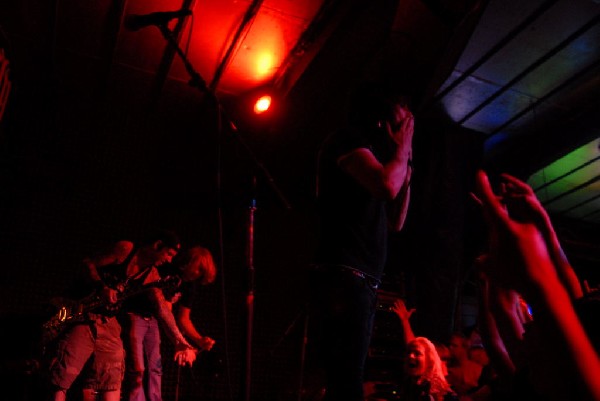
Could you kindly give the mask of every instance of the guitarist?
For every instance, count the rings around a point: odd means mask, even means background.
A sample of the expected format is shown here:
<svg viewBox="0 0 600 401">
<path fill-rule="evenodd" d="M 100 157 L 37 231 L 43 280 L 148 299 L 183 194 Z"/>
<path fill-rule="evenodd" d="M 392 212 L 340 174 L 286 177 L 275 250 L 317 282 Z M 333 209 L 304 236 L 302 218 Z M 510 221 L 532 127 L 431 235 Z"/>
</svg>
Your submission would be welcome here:
<svg viewBox="0 0 600 401">
<path fill-rule="evenodd" d="M 121 327 L 114 315 L 120 294 L 133 287 L 145 285 L 160 279 L 157 267 L 172 260 L 180 248 L 180 241 L 174 233 L 166 231 L 160 233 L 141 243 L 139 247 L 128 241 L 119 241 L 107 252 L 84 260 L 87 285 L 92 285 L 96 293 L 106 306 L 88 313 L 87 321 L 72 325 L 58 338 L 55 351 L 50 362 L 49 371 L 49 383 L 51 387 L 50 399 L 56 401 L 64 401 L 69 389 L 77 377 L 83 372 L 83 400 L 119 401 L 124 367 L 124 353 L 123 344 L 120 337 Z M 157 295 L 157 314 L 163 323 L 176 347 L 176 360 L 181 364 L 192 363 L 195 359 L 195 351 L 177 328 L 172 314 L 163 297 L 161 302 L 162 292 L 157 288 L 147 289 Z"/>
<path fill-rule="evenodd" d="M 146 294 L 142 294 L 128 301 L 125 306 L 127 312 L 124 329 L 127 354 L 126 365 L 126 377 L 125 386 L 127 394 L 124 399 L 130 401 L 162 401 L 161 385 L 162 369 L 159 326 L 152 303 L 148 302 Z M 183 334 L 200 350 L 210 350 L 215 342 L 211 337 L 200 335 L 190 318 L 191 310 L 198 284 L 205 285 L 215 282 L 216 268 L 211 253 L 203 247 L 195 246 L 179 254 L 172 264 L 165 264 L 159 267 L 159 271 L 162 278 L 171 282 L 179 282 L 179 286 L 162 288 L 162 292 L 170 304 L 177 304 L 175 316 L 178 326 Z M 145 373 L 147 381 L 143 381 Z"/>
</svg>

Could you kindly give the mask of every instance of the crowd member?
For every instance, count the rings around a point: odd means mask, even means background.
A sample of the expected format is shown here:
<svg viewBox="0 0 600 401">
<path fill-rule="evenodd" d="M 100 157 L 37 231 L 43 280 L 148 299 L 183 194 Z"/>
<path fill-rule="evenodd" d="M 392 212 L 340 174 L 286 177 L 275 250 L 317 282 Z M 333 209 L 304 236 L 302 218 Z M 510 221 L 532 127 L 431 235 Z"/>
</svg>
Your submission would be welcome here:
<svg viewBox="0 0 600 401">
<path fill-rule="evenodd" d="M 442 361 L 439 356 L 433 343 L 423 337 L 415 337 L 408 343 L 404 366 L 405 378 L 399 389 L 399 399 L 405 401 L 449 401 L 458 400 L 457 396 L 454 392 L 444 376 Z"/>
<path fill-rule="evenodd" d="M 516 368 L 531 364 L 536 359 L 527 353 L 536 348 L 524 345 L 525 335 L 525 327 L 532 319 L 531 310 L 525 299 L 516 289 L 493 280 L 488 280 L 483 268 L 481 272 L 483 287 L 480 292 L 485 293 L 487 298 L 483 300 L 483 311 L 489 308 L 494 320 L 493 324 L 498 333 L 497 338 L 492 341 L 492 350 L 495 354 L 496 363 L 500 365 L 500 370 L 505 373 L 514 373 Z M 507 174 L 502 174 L 501 179 L 501 185 L 500 192 L 502 204 L 514 219 L 518 221 L 525 220 L 530 222 L 538 231 L 559 280 L 567 292 L 572 301 L 580 300 L 583 294 L 582 287 L 573 269 L 563 251 L 549 216 L 535 195 L 532 189 L 525 183 Z M 478 262 L 481 267 L 491 264 L 489 254 L 483 254 Z M 530 343 L 533 335 L 534 330 L 530 330 Z"/>
<path fill-rule="evenodd" d="M 451 357 L 449 349 L 445 344 L 441 342 L 435 341 L 434 344 L 442 363 L 442 370 L 444 375 L 447 379 L 448 373 L 448 361 L 449 361 Z"/>
<path fill-rule="evenodd" d="M 405 395 L 408 400 L 419 399 L 456 399 L 457 395 L 448 381 L 448 361 L 451 360 L 452 354 L 449 347 L 442 343 L 430 343 L 434 346 L 435 356 L 431 350 L 429 340 L 423 337 L 416 337 L 410 324 L 410 318 L 416 311 L 414 308 L 408 309 L 403 299 L 397 299 L 394 303 L 392 310 L 398 317 L 401 323 L 403 334 L 403 339 L 407 349 L 407 353 L 405 359 L 405 373 L 409 379 L 403 383 L 401 392 L 406 392 L 412 395 Z M 428 374 L 414 374 L 421 370 L 428 370 Z M 428 360 L 428 363 L 419 364 L 419 356 L 422 356 L 422 361 Z M 430 387 L 439 389 L 430 393 Z M 418 395 L 423 398 L 414 398 Z M 420 340 L 415 343 L 416 338 Z M 439 363 L 439 372 L 437 367 Z"/>
<path fill-rule="evenodd" d="M 376 300 L 376 291 L 381 279 L 386 258 L 388 229 L 400 230 L 406 218 L 410 192 L 413 117 L 406 98 L 381 85 L 369 85 L 356 92 L 351 104 L 348 127 L 337 131 L 326 140 L 319 154 L 317 200 L 320 219 L 320 234 L 311 281 L 311 322 L 317 327 L 319 351 L 326 370 L 326 401 L 362 401 L 364 368 L 372 331 Z"/>
<path fill-rule="evenodd" d="M 583 297 L 575 301 L 575 309 L 596 351 L 600 354 L 600 325 L 597 324 L 597 319 L 600 314 L 600 289 L 589 289 L 589 286 Z"/>
<path fill-rule="evenodd" d="M 491 368 L 489 357 L 486 350 L 483 345 L 471 345 L 468 352 L 468 356 L 470 360 L 480 365 L 482 369 L 480 376 L 478 380 L 478 387 L 480 387 L 484 384 L 489 382 L 493 377 L 493 371 Z"/>
<path fill-rule="evenodd" d="M 479 324 L 482 340 L 494 369 L 503 377 L 511 377 L 515 372 L 515 363 L 519 364 L 524 361 L 521 349 L 526 321 L 521 318 L 520 308 L 516 303 L 521 303 L 520 298 L 515 291 L 510 289 L 499 287 L 490 282 L 483 271 L 490 257 L 485 253 L 477 258 L 475 265 L 479 275 Z"/>
<path fill-rule="evenodd" d="M 59 336 L 48 370 L 51 389 L 50 400 L 63 401 L 67 398 L 67 392 L 77 377 L 84 372 L 83 393 L 84 401 L 100 400 L 105 401 L 120 401 L 121 383 L 123 377 L 124 357 L 123 343 L 120 337 L 121 327 L 115 316 L 115 307 L 119 300 L 119 295 L 133 288 L 139 289 L 160 279 L 157 269 L 161 264 L 170 262 L 180 248 L 179 241 L 176 235 L 170 232 L 162 232 L 137 246 L 129 241 L 119 241 L 108 251 L 84 260 L 85 270 L 85 283 L 79 283 L 78 288 L 89 288 L 90 292 L 93 288 L 107 307 L 95 309 L 91 312 L 87 313 L 83 322 L 71 325 Z M 173 317 L 167 309 L 162 315 L 169 333 L 176 343 L 176 360 L 181 363 L 191 363 L 196 358 L 193 349 L 177 329 Z M 153 292 L 155 287 L 146 289 Z"/>
<path fill-rule="evenodd" d="M 132 401 L 162 401 L 162 370 L 161 345 L 159 322 L 155 305 L 166 302 L 170 309 L 175 302 L 178 306 L 176 316 L 177 326 L 186 338 L 196 346 L 199 351 L 211 349 L 215 342 L 212 338 L 200 335 L 190 318 L 194 297 L 198 290 L 198 283 L 204 285 L 212 283 L 216 276 L 216 268 L 212 256 L 208 250 L 199 246 L 195 246 L 180 253 L 171 264 L 164 264 L 159 267 L 159 273 L 162 279 L 169 283 L 177 283 L 177 285 L 163 288 L 159 291 L 141 295 L 132 300 L 126 307 L 125 340 L 128 353 L 126 367 L 126 378 L 127 400 Z"/>
<path fill-rule="evenodd" d="M 492 363 L 504 360 L 504 364 L 498 364 L 497 372 L 512 374 L 513 384 L 511 399 L 527 399 L 562 400 L 568 399 L 587 400 L 600 400 L 600 383 L 597 379 L 600 368 L 600 359 L 576 313 L 573 303 L 582 293 L 579 283 L 561 249 L 546 213 L 529 186 L 516 178 L 505 174 L 501 176 L 501 189 L 495 194 L 485 172 L 478 172 L 476 198 L 480 202 L 489 232 L 489 249 L 485 257 L 480 262 L 484 278 L 489 282 L 487 286 L 503 289 L 499 293 L 514 301 L 498 304 L 509 307 L 498 309 L 510 318 L 506 320 L 515 323 L 506 328 L 501 314 L 490 308 L 483 311 L 488 325 L 482 333 L 490 345 L 496 346 L 496 350 L 490 353 Z M 528 356 L 522 360 L 513 360 L 512 346 L 505 346 L 504 358 L 495 358 L 496 351 L 502 355 L 502 349 L 506 342 L 501 332 L 507 328 L 506 332 L 520 339 L 521 348 Z M 519 312 L 519 297 L 523 298 L 531 308 L 533 320 L 524 326 L 524 331 L 518 323 L 523 318 Z M 526 367 L 527 371 L 528 386 L 519 387 L 520 372 Z"/>
<path fill-rule="evenodd" d="M 447 378 L 453 389 L 460 395 L 468 394 L 477 388 L 482 369 L 481 365 L 473 361 L 469 357 L 469 350 L 470 346 L 468 338 L 461 333 L 454 333 L 450 338 L 449 344 L 450 356 L 450 360 L 448 366 L 448 374 Z"/>
</svg>

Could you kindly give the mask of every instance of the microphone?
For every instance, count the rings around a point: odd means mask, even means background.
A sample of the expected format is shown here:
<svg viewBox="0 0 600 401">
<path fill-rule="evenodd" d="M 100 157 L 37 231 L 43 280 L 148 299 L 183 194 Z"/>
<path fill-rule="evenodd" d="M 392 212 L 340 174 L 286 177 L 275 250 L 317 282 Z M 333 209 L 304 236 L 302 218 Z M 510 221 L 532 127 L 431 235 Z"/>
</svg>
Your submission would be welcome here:
<svg viewBox="0 0 600 401">
<path fill-rule="evenodd" d="M 173 19 L 178 18 L 182 18 L 192 14 L 191 10 L 185 8 L 177 11 L 156 12 L 143 15 L 139 15 L 131 14 L 127 16 L 124 21 L 124 27 L 131 31 L 136 31 L 147 26 L 154 25 L 159 26 L 164 25 Z"/>
</svg>

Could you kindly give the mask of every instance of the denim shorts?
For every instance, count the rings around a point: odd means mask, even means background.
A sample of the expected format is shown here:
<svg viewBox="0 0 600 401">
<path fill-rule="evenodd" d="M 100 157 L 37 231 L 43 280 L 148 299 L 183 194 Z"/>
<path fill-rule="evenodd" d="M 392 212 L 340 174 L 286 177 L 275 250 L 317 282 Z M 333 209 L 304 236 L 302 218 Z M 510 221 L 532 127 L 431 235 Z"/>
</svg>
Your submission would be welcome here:
<svg viewBox="0 0 600 401">
<path fill-rule="evenodd" d="M 83 372 L 84 388 L 102 391 L 112 391 L 120 389 L 124 373 L 124 351 L 122 341 L 120 336 L 121 328 L 116 318 L 93 315 L 89 324 L 75 324 L 58 340 L 56 352 L 50 363 L 49 371 L 51 384 L 60 389 L 68 390 L 79 375 Z"/>
</svg>

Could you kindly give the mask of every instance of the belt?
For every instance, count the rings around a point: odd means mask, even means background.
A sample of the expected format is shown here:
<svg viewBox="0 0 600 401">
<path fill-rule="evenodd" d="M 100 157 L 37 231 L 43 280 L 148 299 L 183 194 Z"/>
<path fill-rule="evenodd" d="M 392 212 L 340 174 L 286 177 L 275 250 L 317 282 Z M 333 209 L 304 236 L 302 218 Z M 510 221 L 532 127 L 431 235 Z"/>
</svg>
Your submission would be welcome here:
<svg viewBox="0 0 600 401">
<path fill-rule="evenodd" d="M 149 321 L 153 319 L 154 317 L 154 316 L 150 314 L 133 312 L 128 312 L 128 314 L 141 318 L 146 321 Z"/>
<path fill-rule="evenodd" d="M 380 280 L 372 276 L 357 269 L 347 266 L 343 265 L 327 264 L 322 264 L 318 265 L 311 265 L 315 271 L 328 272 L 340 272 L 346 274 L 350 274 L 361 279 L 365 281 L 367 285 L 373 289 L 377 289 L 380 284 Z"/>
</svg>

